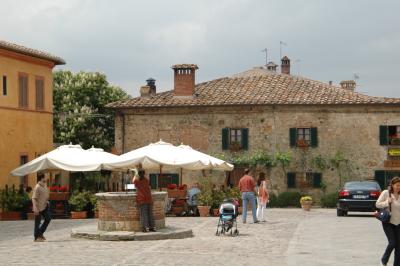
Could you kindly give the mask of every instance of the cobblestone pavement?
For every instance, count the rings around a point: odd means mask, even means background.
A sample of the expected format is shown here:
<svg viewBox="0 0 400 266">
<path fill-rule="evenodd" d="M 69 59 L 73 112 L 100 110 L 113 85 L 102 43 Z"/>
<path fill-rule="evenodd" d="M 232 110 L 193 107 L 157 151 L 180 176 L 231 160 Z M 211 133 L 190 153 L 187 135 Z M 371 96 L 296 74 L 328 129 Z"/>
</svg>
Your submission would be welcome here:
<svg viewBox="0 0 400 266">
<path fill-rule="evenodd" d="M 250 212 L 246 224 L 242 224 L 239 216 L 238 227 L 240 233 L 239 237 L 214 236 L 218 218 L 212 217 L 168 217 L 166 221 L 167 225 L 193 229 L 194 238 L 150 241 L 117 242 L 74 239 L 70 237 L 71 229 L 96 224 L 97 220 L 53 220 L 46 233 L 47 242 L 35 243 L 32 236 L 33 221 L 0 222 L 0 265 L 252 265 L 320 266 L 325 265 L 379 265 L 379 258 L 385 248 L 386 242 L 381 226 L 377 220 L 366 214 L 343 217 L 336 217 L 336 211 L 332 209 L 312 209 L 309 213 L 298 209 L 268 209 L 267 223 L 252 224 Z"/>
</svg>

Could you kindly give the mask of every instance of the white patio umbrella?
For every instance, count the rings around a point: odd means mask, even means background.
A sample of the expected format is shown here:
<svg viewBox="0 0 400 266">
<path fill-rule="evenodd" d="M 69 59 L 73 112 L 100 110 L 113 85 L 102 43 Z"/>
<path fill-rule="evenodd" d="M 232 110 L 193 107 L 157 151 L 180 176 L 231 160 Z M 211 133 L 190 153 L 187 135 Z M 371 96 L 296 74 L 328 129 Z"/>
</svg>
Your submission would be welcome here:
<svg viewBox="0 0 400 266">
<path fill-rule="evenodd" d="M 232 170 L 233 166 L 223 161 L 187 147 L 178 147 L 160 140 L 159 142 L 150 144 L 146 146 L 126 153 L 119 156 L 119 158 L 110 163 L 105 163 L 104 166 L 107 169 L 125 169 L 134 167 L 140 164 L 143 169 L 161 169 L 159 168 L 168 169 L 168 168 L 175 169 L 180 168 L 188 170 L 193 170 L 212 169 L 228 171 Z"/>
<path fill-rule="evenodd" d="M 188 155 L 189 156 L 196 158 L 201 161 L 201 165 L 194 164 L 190 166 L 191 170 L 196 170 L 209 169 L 225 171 L 229 171 L 233 170 L 234 166 L 233 165 L 222 160 L 201 152 L 196 150 L 191 147 L 190 146 L 181 144 L 181 145 L 177 147 L 180 148 L 184 150 Z M 197 167 L 201 168 L 197 169 Z"/>
<path fill-rule="evenodd" d="M 48 171 L 55 170 L 63 170 L 76 172 L 81 171 L 100 171 L 103 163 L 111 161 L 119 156 L 104 152 L 102 149 L 95 149 L 85 150 L 79 145 L 63 145 L 21 166 L 13 170 L 11 174 L 15 176 L 22 176 L 39 171 L 48 170 Z"/>
</svg>

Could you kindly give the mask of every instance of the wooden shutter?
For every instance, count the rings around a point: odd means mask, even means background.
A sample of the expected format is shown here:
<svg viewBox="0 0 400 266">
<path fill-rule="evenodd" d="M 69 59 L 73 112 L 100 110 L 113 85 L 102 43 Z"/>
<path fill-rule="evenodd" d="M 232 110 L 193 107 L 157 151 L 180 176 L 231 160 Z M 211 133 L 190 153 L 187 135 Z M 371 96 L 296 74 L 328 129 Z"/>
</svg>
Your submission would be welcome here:
<svg viewBox="0 0 400 266">
<path fill-rule="evenodd" d="M 295 188 L 296 186 L 296 173 L 292 172 L 288 172 L 287 175 L 287 187 L 290 188 Z"/>
<path fill-rule="evenodd" d="M 28 107 L 28 77 L 24 74 L 25 75 L 20 74 L 19 77 L 19 107 Z"/>
<path fill-rule="evenodd" d="M 228 150 L 229 144 L 229 128 L 223 128 L 222 131 L 222 150 Z"/>
<path fill-rule="evenodd" d="M 150 179 L 150 185 L 152 189 L 157 189 L 157 180 L 158 174 L 151 174 L 149 175 Z"/>
<path fill-rule="evenodd" d="M 313 188 L 320 188 L 321 186 L 322 178 L 322 174 L 320 173 L 313 173 Z"/>
<path fill-rule="evenodd" d="M 377 170 L 376 172 L 375 170 L 375 179 L 379 184 L 382 190 L 388 189 L 387 188 L 386 171 L 381 170 Z"/>
<path fill-rule="evenodd" d="M 241 129 L 242 137 L 242 146 L 243 150 L 248 150 L 248 132 L 249 132 L 248 128 L 243 128 Z"/>
<path fill-rule="evenodd" d="M 317 128 L 312 128 L 310 129 L 311 137 L 311 147 L 317 147 L 318 145 L 318 139 Z"/>
<path fill-rule="evenodd" d="M 289 131 L 290 143 L 290 147 L 296 147 L 297 133 L 297 129 L 295 128 L 290 128 Z"/>
<path fill-rule="evenodd" d="M 37 79 L 36 79 L 35 83 L 36 89 L 36 109 L 40 110 L 44 109 L 44 80 L 41 78 Z"/>
<path fill-rule="evenodd" d="M 379 128 L 379 135 L 380 141 L 380 145 L 388 145 L 388 126 L 384 125 L 381 125 Z"/>
</svg>

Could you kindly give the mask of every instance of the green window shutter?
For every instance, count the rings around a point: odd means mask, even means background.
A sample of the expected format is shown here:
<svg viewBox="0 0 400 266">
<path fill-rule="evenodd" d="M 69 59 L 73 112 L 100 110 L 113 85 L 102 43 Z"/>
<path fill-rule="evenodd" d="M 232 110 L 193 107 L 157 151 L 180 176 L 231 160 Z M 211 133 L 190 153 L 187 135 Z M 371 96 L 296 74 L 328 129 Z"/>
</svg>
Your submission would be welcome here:
<svg viewBox="0 0 400 266">
<path fill-rule="evenodd" d="M 248 150 L 248 130 L 249 132 L 248 128 L 243 128 L 241 129 L 242 133 L 241 131 L 242 135 L 242 146 L 243 150 Z"/>
<path fill-rule="evenodd" d="M 296 186 L 296 173 L 292 172 L 288 172 L 287 175 L 287 187 L 290 188 L 295 188 Z"/>
<path fill-rule="evenodd" d="M 158 174 L 151 174 L 149 175 L 150 179 L 150 185 L 152 189 L 157 189 L 157 180 Z"/>
<path fill-rule="evenodd" d="M 229 142 L 229 128 L 223 128 L 222 131 L 222 150 L 228 150 Z"/>
<path fill-rule="evenodd" d="M 320 173 L 314 173 L 313 176 L 313 188 L 321 188 L 322 174 Z"/>
<path fill-rule="evenodd" d="M 318 145 L 318 136 L 317 132 L 318 132 L 317 128 L 313 128 L 315 127 L 311 128 L 310 132 L 311 134 L 311 147 L 317 147 Z"/>
<path fill-rule="evenodd" d="M 376 180 L 379 184 L 382 190 L 383 190 L 387 189 L 386 172 L 382 170 L 379 170 L 375 171 L 375 182 Z"/>
<path fill-rule="evenodd" d="M 290 143 L 290 147 L 296 147 L 297 133 L 297 132 L 296 128 L 291 128 L 289 129 Z"/>
<path fill-rule="evenodd" d="M 176 184 L 177 186 L 181 185 L 179 183 L 179 175 L 177 174 L 171 174 L 171 182 L 172 184 Z"/>
<path fill-rule="evenodd" d="M 379 135 L 380 141 L 380 145 L 388 145 L 388 126 L 382 126 L 382 124 L 379 128 Z"/>
</svg>

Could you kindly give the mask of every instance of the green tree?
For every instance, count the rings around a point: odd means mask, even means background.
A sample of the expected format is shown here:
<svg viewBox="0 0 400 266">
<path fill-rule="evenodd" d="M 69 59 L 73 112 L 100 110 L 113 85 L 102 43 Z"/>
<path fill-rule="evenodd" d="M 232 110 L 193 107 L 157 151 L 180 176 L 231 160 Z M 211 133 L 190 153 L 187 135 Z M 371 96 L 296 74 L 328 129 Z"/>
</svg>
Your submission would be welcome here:
<svg viewBox="0 0 400 266">
<path fill-rule="evenodd" d="M 80 72 L 75 74 L 70 71 L 55 71 L 54 76 L 54 143 L 77 143 L 81 144 L 83 148 L 98 147 L 108 150 L 114 145 L 114 111 L 105 107 L 109 103 L 130 98 L 121 88 L 109 85 L 105 75 L 97 72 Z"/>
</svg>

